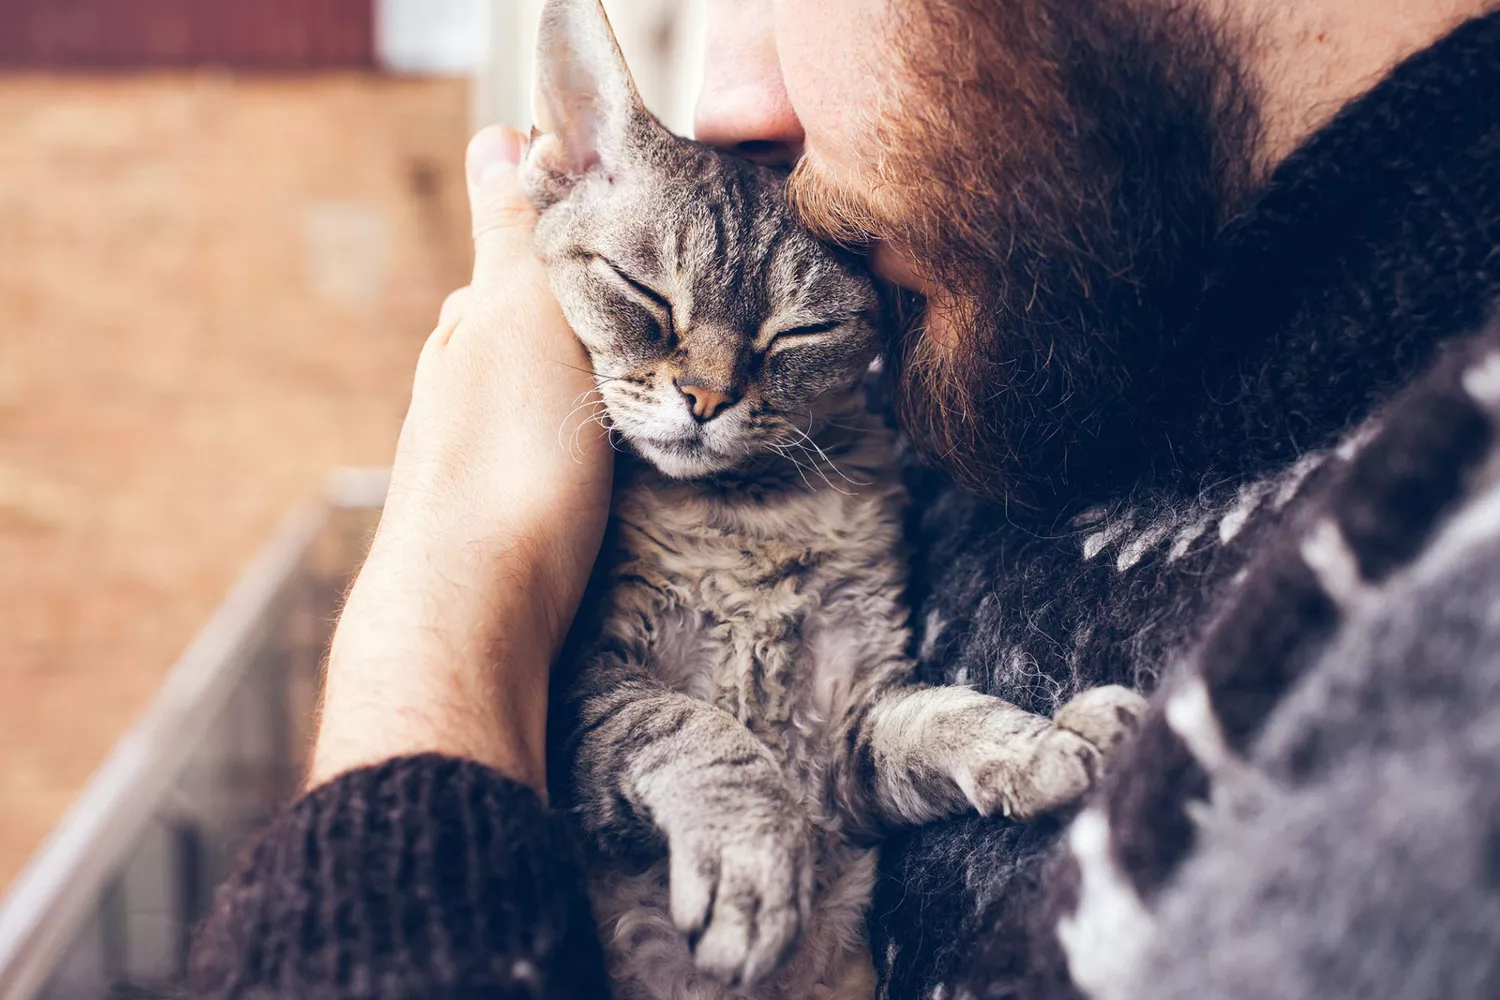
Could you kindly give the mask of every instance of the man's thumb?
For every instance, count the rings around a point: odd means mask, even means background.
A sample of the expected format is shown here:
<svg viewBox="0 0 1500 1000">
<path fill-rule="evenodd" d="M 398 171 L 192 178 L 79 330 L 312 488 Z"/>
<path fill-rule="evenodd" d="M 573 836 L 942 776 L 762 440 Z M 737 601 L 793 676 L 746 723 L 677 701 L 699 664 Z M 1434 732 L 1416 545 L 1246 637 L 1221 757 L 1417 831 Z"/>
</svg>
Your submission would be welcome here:
<svg viewBox="0 0 1500 1000">
<path fill-rule="evenodd" d="M 518 166 L 526 147 L 526 139 L 514 129 L 498 125 L 485 128 L 474 136 L 469 145 L 466 160 L 466 171 L 475 246 L 475 284 L 480 284 L 490 268 L 514 261 L 519 251 L 529 255 L 531 234 L 536 214 L 525 194 L 520 180 Z"/>
</svg>

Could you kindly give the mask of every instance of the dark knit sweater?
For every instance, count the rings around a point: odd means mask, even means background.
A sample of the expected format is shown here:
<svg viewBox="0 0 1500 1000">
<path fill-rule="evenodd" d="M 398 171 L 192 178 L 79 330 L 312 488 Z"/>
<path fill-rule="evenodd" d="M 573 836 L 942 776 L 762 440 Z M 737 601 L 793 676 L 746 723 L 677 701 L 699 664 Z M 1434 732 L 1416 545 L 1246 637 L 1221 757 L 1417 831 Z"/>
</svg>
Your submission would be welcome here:
<svg viewBox="0 0 1500 1000">
<path fill-rule="evenodd" d="M 603 957 L 570 837 L 561 819 L 547 810 L 533 791 L 478 764 L 422 755 L 351 773 L 305 796 L 277 820 L 243 853 L 237 872 L 217 893 L 213 914 L 195 942 L 188 989 L 193 997 L 321 999 L 341 998 L 597 998 L 607 996 Z"/>
<path fill-rule="evenodd" d="M 1500 334 L 1476 334 L 1500 297 L 1500 16 L 1488 16 L 1410 60 L 1282 164 L 1250 211 L 1222 235 L 1181 361 L 1138 417 L 1149 458 L 1135 474 L 1082 503 L 1021 522 L 925 473 L 914 474 L 915 608 L 923 679 L 966 683 L 1045 713 L 1092 684 L 1122 681 L 1150 691 L 1183 662 L 1202 672 L 1226 751 L 1259 765 L 1265 721 L 1351 620 L 1303 555 L 1308 530 L 1332 519 L 1355 558 L 1358 588 L 1381 586 L 1417 557 L 1474 480 L 1496 437 L 1464 388 Z M 303 799 L 255 842 L 197 942 L 191 989 L 203 997 L 601 997 L 607 994 L 598 944 L 565 828 L 527 791 L 475 765 L 421 757 L 346 776 Z M 1079 866 L 1059 837 L 1063 820 L 1025 826 L 977 819 L 911 831 L 886 847 L 870 928 L 886 996 L 1074 997 L 1079 994 L 1058 940 L 1059 920 L 1079 907 Z M 1186 807 L 1212 785 L 1202 758 L 1157 714 L 1123 770 L 1102 793 L 1114 864 L 1153 912 L 1193 914 L 1194 852 L 1211 857 Z M 1248 978 L 1215 979 L 1164 945 L 1153 951 L 1184 998 Z M 1356 744 L 1324 734 L 1293 757 L 1296 780 L 1321 772 L 1328 746 Z M 1318 801 L 1381 802 L 1362 785 L 1293 802 L 1318 830 Z M 1297 870 L 1273 857 L 1235 857 L 1240 869 Z M 1216 947 L 1204 919 L 1185 920 L 1198 951 Z M 1220 945 L 1247 936 L 1252 922 L 1223 929 Z M 1471 936 L 1457 955 L 1486 954 Z M 1374 719 L 1380 704 L 1351 699 Z M 1384 926 L 1378 904 L 1363 924 Z M 1252 885 L 1245 898 L 1273 898 Z"/>
</svg>

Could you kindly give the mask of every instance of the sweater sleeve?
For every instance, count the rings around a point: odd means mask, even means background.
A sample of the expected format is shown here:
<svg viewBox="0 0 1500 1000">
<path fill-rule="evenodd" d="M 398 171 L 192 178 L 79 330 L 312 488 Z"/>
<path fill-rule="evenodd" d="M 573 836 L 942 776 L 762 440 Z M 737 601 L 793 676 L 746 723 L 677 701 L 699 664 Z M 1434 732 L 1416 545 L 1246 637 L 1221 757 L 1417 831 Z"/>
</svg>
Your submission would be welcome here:
<svg viewBox="0 0 1500 1000">
<path fill-rule="evenodd" d="M 245 849 L 234 874 L 216 895 L 213 908 L 194 945 L 188 982 L 194 998 L 296 998 L 300 1000 L 440 998 L 527 998 L 600 1000 L 608 995 L 602 954 L 573 842 L 565 826 L 531 790 L 475 763 L 435 756 L 401 758 L 343 776 L 301 798 Z"/>
</svg>

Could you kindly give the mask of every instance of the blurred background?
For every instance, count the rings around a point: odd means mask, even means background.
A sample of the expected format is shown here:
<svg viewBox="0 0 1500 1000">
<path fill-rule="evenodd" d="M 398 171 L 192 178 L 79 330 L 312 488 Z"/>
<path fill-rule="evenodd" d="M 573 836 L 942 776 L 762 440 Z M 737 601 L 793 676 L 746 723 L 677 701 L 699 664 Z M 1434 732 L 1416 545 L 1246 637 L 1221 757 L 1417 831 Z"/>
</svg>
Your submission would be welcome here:
<svg viewBox="0 0 1500 1000">
<path fill-rule="evenodd" d="M 171 667 L 290 508 L 325 491 L 330 469 L 386 464 L 404 411 L 413 362 L 445 293 L 466 281 L 470 262 L 461 156 L 469 133 L 487 121 L 527 124 L 536 0 L 0 0 L 0 890 L 13 883 L 116 744 L 153 703 Z M 685 131 L 697 82 L 699 10 L 691 0 L 605 0 L 647 101 L 670 126 Z M 342 551 L 317 579 L 328 585 L 301 640 L 314 672 L 337 589 L 369 528 L 367 515 L 339 528 Z M 289 565 L 306 566 L 308 539 L 328 531 L 323 527 L 305 525 Z M 333 505 L 368 508 L 378 503 L 378 489 Z"/>
</svg>

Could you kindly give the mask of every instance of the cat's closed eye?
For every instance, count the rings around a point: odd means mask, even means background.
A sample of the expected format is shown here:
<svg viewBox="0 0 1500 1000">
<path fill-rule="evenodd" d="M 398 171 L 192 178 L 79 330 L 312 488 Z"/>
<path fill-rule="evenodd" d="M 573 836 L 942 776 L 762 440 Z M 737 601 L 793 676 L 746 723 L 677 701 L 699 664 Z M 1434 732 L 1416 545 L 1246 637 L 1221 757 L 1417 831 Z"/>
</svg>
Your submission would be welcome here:
<svg viewBox="0 0 1500 1000">
<path fill-rule="evenodd" d="M 831 319 L 825 321 L 799 326 L 777 332 L 771 339 L 772 344 L 779 341 L 811 337 L 834 331 L 849 321 L 843 319 Z"/>
<path fill-rule="evenodd" d="M 810 347 L 835 339 L 829 336 L 847 328 L 855 319 L 850 317 L 836 317 L 820 321 L 801 324 L 776 331 L 767 338 L 763 334 L 760 340 L 762 351 L 768 355 L 795 348 Z"/>
<path fill-rule="evenodd" d="M 668 340 L 675 340 L 676 330 L 672 304 L 668 298 L 645 283 L 633 277 L 624 269 L 605 256 L 598 254 L 588 254 L 588 260 L 616 286 L 643 306 L 655 321 L 661 334 Z"/>
</svg>

